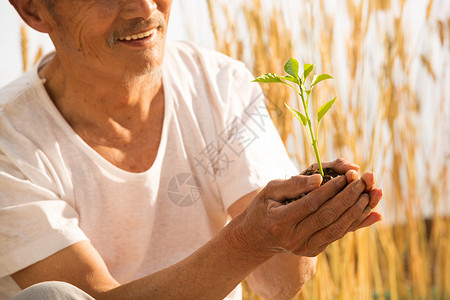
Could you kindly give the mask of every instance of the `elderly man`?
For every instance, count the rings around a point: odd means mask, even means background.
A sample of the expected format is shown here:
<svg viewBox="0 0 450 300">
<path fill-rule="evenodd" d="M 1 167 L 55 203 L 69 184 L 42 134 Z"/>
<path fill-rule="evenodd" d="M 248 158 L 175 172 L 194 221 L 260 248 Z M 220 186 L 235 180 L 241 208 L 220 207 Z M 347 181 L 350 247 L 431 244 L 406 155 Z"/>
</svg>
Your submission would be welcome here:
<svg viewBox="0 0 450 300">
<path fill-rule="evenodd" d="M 216 52 L 200 49 L 188 43 L 165 43 L 165 37 L 172 1 L 114 0 L 9 0 L 24 21 L 35 30 L 49 34 L 57 50 L 43 58 L 33 70 L 0 91 L 0 297 L 8 298 L 28 287 L 16 299 L 60 298 L 105 299 L 216 299 L 225 298 L 245 277 L 257 293 L 267 298 L 291 299 L 314 272 L 316 255 L 349 231 L 368 226 L 380 220 L 380 215 L 370 211 L 381 198 L 381 190 L 376 188 L 373 173 L 365 173 L 358 179 L 357 166 L 341 159 L 327 164 L 343 175 L 320 187 L 321 176 L 292 176 L 296 173 L 265 110 L 261 91 L 242 64 Z M 261 189 L 271 178 L 292 178 L 273 181 Z M 228 214 L 234 219 L 224 228 Z M 308 195 L 288 203 L 304 193 Z"/>
</svg>

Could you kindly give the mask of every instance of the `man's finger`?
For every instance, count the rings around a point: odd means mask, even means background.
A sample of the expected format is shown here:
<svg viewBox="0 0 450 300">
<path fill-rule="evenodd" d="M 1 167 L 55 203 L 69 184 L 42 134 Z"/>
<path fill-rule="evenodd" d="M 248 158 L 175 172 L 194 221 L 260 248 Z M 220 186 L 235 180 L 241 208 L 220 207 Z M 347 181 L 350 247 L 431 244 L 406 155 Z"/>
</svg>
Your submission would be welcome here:
<svg viewBox="0 0 450 300">
<path fill-rule="evenodd" d="M 309 194 L 294 202 L 289 204 L 293 213 L 297 213 L 300 212 L 304 214 L 308 215 L 316 211 L 326 202 L 337 194 L 344 188 L 347 183 L 346 176 L 338 176 L 325 184 L 319 188 L 312 191 Z"/>
<path fill-rule="evenodd" d="M 322 177 L 317 174 L 309 176 L 300 175 L 294 176 L 287 180 L 274 180 L 269 182 L 262 192 L 265 199 L 270 199 L 281 203 L 287 200 L 292 199 L 297 199 L 300 195 L 308 193 L 315 189 L 319 187 L 322 181 Z"/>
<path fill-rule="evenodd" d="M 354 231 L 360 228 L 362 228 L 370 225 L 374 223 L 367 223 L 372 220 L 376 222 L 382 219 L 377 220 L 373 218 L 375 217 L 373 216 L 368 219 L 369 215 L 373 214 L 372 209 L 376 207 L 377 203 L 378 204 L 382 197 L 382 190 L 380 189 L 372 189 L 369 193 L 369 199 L 370 197 L 369 203 L 363 213 L 358 220 L 353 223 L 350 228 L 350 231 Z M 380 216 L 377 212 L 376 214 L 380 217 Z"/>
<path fill-rule="evenodd" d="M 358 179 L 358 173 L 354 170 L 350 170 L 346 172 L 345 175 L 347 179 L 347 183 L 350 183 Z"/>
<path fill-rule="evenodd" d="M 355 231 L 364 221 L 370 214 L 372 211 L 372 209 L 368 204 L 360 216 L 357 220 L 353 222 L 349 229 L 349 231 Z"/>
<path fill-rule="evenodd" d="M 369 198 L 368 194 L 363 193 L 358 199 L 355 204 L 341 215 L 337 220 L 321 230 L 320 230 L 310 237 L 309 242 L 311 245 L 322 246 L 328 245 L 333 242 L 341 238 L 348 232 L 351 225 L 362 213 L 369 202 Z"/>
<path fill-rule="evenodd" d="M 382 220 L 382 216 L 380 213 L 376 212 L 372 212 L 363 220 L 364 221 L 350 231 L 355 231 L 359 229 L 373 225 L 373 224 Z"/>
<path fill-rule="evenodd" d="M 323 204 L 316 212 L 312 213 L 304 220 L 300 226 L 304 228 L 308 228 L 312 229 L 312 233 L 319 231 L 335 222 L 349 209 L 354 206 L 360 197 L 365 187 L 365 183 L 362 180 L 358 180 L 351 183 L 341 192 L 332 199 Z M 369 203 L 369 198 L 367 194 L 367 203 Z M 363 211 L 365 207 L 360 210 Z"/>
<path fill-rule="evenodd" d="M 383 190 L 378 188 L 374 188 L 369 192 L 370 200 L 368 206 L 372 207 L 370 208 L 375 208 L 383 197 Z"/>
<path fill-rule="evenodd" d="M 361 177 L 362 180 L 366 183 L 366 187 L 365 191 L 367 192 L 371 190 L 374 187 L 375 183 L 375 174 L 372 172 L 365 172 Z"/>
</svg>

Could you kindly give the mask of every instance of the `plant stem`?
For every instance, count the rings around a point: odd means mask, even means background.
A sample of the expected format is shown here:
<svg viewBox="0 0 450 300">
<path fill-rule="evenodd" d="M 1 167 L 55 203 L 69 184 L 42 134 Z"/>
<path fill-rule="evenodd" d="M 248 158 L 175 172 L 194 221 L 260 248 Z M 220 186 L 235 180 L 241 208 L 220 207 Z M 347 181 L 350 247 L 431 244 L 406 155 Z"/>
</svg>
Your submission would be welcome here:
<svg viewBox="0 0 450 300">
<path fill-rule="evenodd" d="M 308 102 L 305 102 L 303 91 L 301 84 L 298 84 L 300 89 L 300 92 L 298 92 L 301 98 L 305 113 L 305 117 L 307 118 L 309 131 L 312 144 L 315 154 L 318 165 L 319 171 L 322 177 L 324 177 L 324 174 L 322 166 L 318 148 L 317 145 L 317 140 L 312 127 L 311 121 L 309 115 L 308 110 L 309 94 L 308 97 Z"/>
<path fill-rule="evenodd" d="M 321 176 L 324 177 L 324 174 L 320 158 L 319 151 L 317 145 L 317 140 L 315 139 L 312 144 L 314 149 L 318 165 Z"/>
</svg>

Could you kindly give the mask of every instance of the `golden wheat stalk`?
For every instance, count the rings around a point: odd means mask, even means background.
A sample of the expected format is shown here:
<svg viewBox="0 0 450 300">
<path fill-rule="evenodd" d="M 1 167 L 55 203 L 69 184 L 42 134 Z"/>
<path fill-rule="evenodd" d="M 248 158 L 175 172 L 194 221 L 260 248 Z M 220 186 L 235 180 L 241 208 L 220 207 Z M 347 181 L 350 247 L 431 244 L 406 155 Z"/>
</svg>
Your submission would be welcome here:
<svg viewBox="0 0 450 300">
<path fill-rule="evenodd" d="M 22 24 L 21 29 L 21 48 L 22 62 L 23 68 L 22 66 L 22 71 L 25 72 L 31 67 L 29 64 L 29 46 L 30 42 L 29 42 L 27 26 Z M 33 64 L 31 65 L 35 65 L 43 55 L 43 50 L 42 46 L 39 46 L 35 55 L 34 56 Z"/>
<path fill-rule="evenodd" d="M 28 54 L 29 56 L 28 49 L 28 43 L 29 45 L 27 30 L 25 25 L 22 25 L 21 28 L 21 49 L 22 61 L 23 65 L 22 70 L 24 73 L 28 68 Z"/>
</svg>

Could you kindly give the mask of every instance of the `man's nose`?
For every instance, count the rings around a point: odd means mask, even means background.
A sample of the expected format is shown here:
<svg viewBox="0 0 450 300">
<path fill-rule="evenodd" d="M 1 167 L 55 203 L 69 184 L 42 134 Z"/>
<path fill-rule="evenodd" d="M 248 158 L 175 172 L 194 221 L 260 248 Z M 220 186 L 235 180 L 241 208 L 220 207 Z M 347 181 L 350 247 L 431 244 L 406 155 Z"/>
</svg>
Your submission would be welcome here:
<svg viewBox="0 0 450 300">
<path fill-rule="evenodd" d="M 128 20 L 128 19 L 141 18 L 145 20 L 149 19 L 150 17 L 157 8 L 157 3 L 152 0 L 124 0 L 121 15 L 122 18 Z"/>
</svg>

